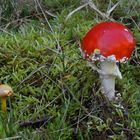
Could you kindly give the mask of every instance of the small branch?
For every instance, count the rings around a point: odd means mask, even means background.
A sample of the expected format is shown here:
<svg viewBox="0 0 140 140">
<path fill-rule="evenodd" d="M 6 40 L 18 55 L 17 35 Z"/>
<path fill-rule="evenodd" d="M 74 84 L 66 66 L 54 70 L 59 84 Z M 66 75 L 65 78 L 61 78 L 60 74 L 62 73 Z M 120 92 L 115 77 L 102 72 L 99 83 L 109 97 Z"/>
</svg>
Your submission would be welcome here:
<svg viewBox="0 0 140 140">
<path fill-rule="evenodd" d="M 41 70 L 41 69 L 45 67 L 43 64 L 41 67 L 40 65 L 40 67 L 36 69 L 32 72 L 25 78 L 17 84 L 17 88 L 18 87 L 31 77 L 36 73 Z"/>
<path fill-rule="evenodd" d="M 0 32 L 1 31 L 15 38 L 15 35 L 9 32 L 4 29 L 0 28 Z"/>
<path fill-rule="evenodd" d="M 35 14 L 33 15 L 25 16 L 25 17 L 14 20 L 13 20 L 6 24 L 4 29 L 7 29 L 10 25 L 14 24 L 18 23 L 17 24 L 21 23 L 25 23 L 25 21 L 30 20 L 28 19 L 34 16 L 37 17 L 37 14 Z M 9 20 L 5 19 L 6 20 L 8 21 Z M 39 14 L 38 13 L 38 15 L 39 15 Z"/>
<path fill-rule="evenodd" d="M 44 118 L 46 119 L 42 119 L 35 121 L 27 121 L 19 123 L 19 126 L 22 127 L 26 127 L 39 128 L 48 122 L 48 120 L 52 119 L 52 117 L 48 118 L 50 119 Z"/>
<path fill-rule="evenodd" d="M 88 0 L 90 1 L 88 2 L 89 6 L 93 9 L 100 15 L 104 18 L 110 19 L 109 18 L 105 13 L 104 13 L 99 10 L 93 2 L 92 0 Z"/>
<path fill-rule="evenodd" d="M 35 4 L 36 2 L 39 7 L 47 23 L 51 31 L 54 33 L 54 31 L 46 16 L 45 13 L 42 8 L 41 5 L 38 0 L 34 0 L 35 2 Z"/>
<path fill-rule="evenodd" d="M 82 5 L 77 8 L 68 14 L 66 18 L 66 21 L 75 13 L 85 7 L 88 6 L 90 7 L 95 11 L 101 16 L 105 19 L 111 19 L 109 17 L 112 11 L 117 7 L 120 2 L 121 1 L 118 2 L 112 7 L 108 10 L 106 14 L 100 11 L 97 7 L 93 2 L 92 0 L 85 0 L 84 3 L 86 3 Z"/>
<path fill-rule="evenodd" d="M 38 1 L 40 0 L 34 0 L 35 2 L 36 3 L 37 3 L 46 21 L 51 31 L 54 35 L 53 34 L 56 44 L 57 42 L 57 49 L 62 52 L 62 49 L 60 45 L 59 41 L 56 37 L 56 33 L 53 29 L 48 19 L 47 18 L 47 17 L 42 7 L 41 6 L 40 2 Z"/>
<path fill-rule="evenodd" d="M 47 10 L 45 10 L 45 13 L 52 17 L 56 18 L 57 16 L 51 13 Z"/>
<path fill-rule="evenodd" d="M 118 1 L 115 5 L 108 10 L 107 11 L 106 16 L 109 17 L 111 13 L 111 11 L 112 13 L 114 9 L 119 5 L 120 1 Z"/>
<path fill-rule="evenodd" d="M 108 13 L 105 13 L 101 12 L 93 2 L 92 0 L 88 0 L 88 3 L 90 7 L 94 10 L 101 16 L 105 19 L 111 19 L 109 17 L 112 11 L 117 7 L 120 2 L 121 1 L 118 2 L 112 7 L 106 12 Z M 113 20 L 113 19 L 112 18 L 112 20 Z"/>
<path fill-rule="evenodd" d="M 140 27 L 139 26 L 136 22 L 131 16 L 130 18 L 135 25 L 140 32 Z"/>
<path fill-rule="evenodd" d="M 0 139 L 1 140 L 11 140 L 20 139 L 22 137 L 20 136 L 13 136 L 15 137 L 11 137 Z"/>
<path fill-rule="evenodd" d="M 76 12 L 87 6 L 89 3 L 86 3 L 82 5 L 77 8 L 68 14 L 66 18 L 66 21 Z"/>
</svg>

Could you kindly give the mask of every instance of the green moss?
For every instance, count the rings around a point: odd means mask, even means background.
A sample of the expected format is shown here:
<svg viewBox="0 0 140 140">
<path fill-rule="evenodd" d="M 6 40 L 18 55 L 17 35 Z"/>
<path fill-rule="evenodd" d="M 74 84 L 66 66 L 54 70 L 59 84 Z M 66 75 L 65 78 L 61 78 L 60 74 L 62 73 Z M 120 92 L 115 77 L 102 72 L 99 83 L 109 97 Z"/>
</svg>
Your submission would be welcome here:
<svg viewBox="0 0 140 140">
<path fill-rule="evenodd" d="M 136 25 L 138 21 L 137 19 L 135 24 L 130 20 L 124 20 L 129 14 L 128 10 L 132 11 L 134 19 L 139 17 L 137 6 L 130 10 L 131 5 L 122 1 L 118 8 L 110 15 L 118 21 L 128 25 L 128 28 L 131 24 L 131 29 L 137 41 L 137 47 L 131 59 L 127 64 L 120 64 L 123 76 L 123 80 L 116 80 L 116 90 L 121 93 L 123 97 L 123 104 L 126 109 L 126 112 L 113 104 L 107 102 L 100 92 L 100 82 L 97 73 L 92 71 L 91 67 L 88 67 L 86 61 L 82 59 L 79 48 L 82 39 L 88 30 L 98 22 L 102 21 L 101 17 L 93 10 L 87 7 L 73 14 L 67 21 L 66 18 L 69 13 L 80 5 L 80 1 L 55 0 L 55 1 L 50 0 L 48 1 L 43 1 L 44 5 L 42 8 L 47 8 L 57 16 L 56 18 L 46 16 L 51 26 L 51 30 L 42 14 L 40 22 L 36 19 L 24 23 L 15 30 L 14 26 L 11 25 L 12 29 L 6 30 L 2 28 L 5 32 L 1 32 L 0 41 L 0 83 L 7 83 L 13 87 L 14 95 L 8 99 L 8 109 L 7 116 L 3 117 L 4 115 L 1 111 L 0 118 L 0 138 L 13 137 L 18 136 L 22 139 L 51 139 L 56 140 L 60 139 L 65 140 L 82 139 L 80 140 L 103 139 L 139 139 L 140 135 L 139 122 L 140 105 L 139 101 L 140 93 L 140 81 L 139 60 L 140 56 L 139 37 L 138 27 Z M 34 128 L 31 125 L 27 127 L 20 127 L 20 122 L 29 121 L 33 122 L 44 118 L 48 120 L 38 129 Z M 95 2 L 101 10 L 105 12 L 109 2 L 108 0 L 105 6 L 99 1 Z M 24 16 L 30 14 L 25 12 Z M 111 3 L 115 4 L 116 0 Z"/>
</svg>

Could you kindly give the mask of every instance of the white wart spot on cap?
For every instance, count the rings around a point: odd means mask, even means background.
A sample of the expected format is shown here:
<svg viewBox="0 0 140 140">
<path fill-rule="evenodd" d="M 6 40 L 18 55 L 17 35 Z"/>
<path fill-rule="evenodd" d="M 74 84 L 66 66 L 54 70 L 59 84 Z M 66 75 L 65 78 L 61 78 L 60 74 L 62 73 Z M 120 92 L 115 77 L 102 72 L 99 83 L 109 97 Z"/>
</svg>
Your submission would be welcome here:
<svg viewBox="0 0 140 140">
<path fill-rule="evenodd" d="M 126 63 L 128 60 L 128 58 L 126 57 L 122 57 L 124 58 L 120 59 L 121 64 L 122 63 Z"/>
<path fill-rule="evenodd" d="M 129 32 L 128 29 L 123 29 L 128 32 Z"/>
<path fill-rule="evenodd" d="M 107 57 L 107 61 L 114 62 L 116 62 L 116 58 L 115 55 L 112 55 Z"/>
</svg>

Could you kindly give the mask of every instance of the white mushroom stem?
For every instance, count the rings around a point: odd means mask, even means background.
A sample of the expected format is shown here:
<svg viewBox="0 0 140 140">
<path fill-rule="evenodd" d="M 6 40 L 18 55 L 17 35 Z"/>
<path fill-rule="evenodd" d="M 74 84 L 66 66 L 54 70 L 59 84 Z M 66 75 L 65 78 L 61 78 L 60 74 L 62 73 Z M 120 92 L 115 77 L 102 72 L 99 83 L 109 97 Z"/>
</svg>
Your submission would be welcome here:
<svg viewBox="0 0 140 140">
<path fill-rule="evenodd" d="M 102 91 L 109 100 L 111 100 L 115 99 L 115 80 L 117 76 L 118 78 L 122 79 L 122 76 L 120 71 L 117 65 L 116 66 L 116 62 L 112 61 L 114 62 L 110 61 L 104 61 L 100 63 L 100 68 L 103 73 L 104 71 L 104 75 L 102 74 L 100 74 L 101 84 Z"/>
<path fill-rule="evenodd" d="M 106 97 L 110 100 L 116 99 L 115 98 L 115 80 L 117 76 L 118 78 L 122 79 L 122 76 L 120 71 L 117 65 L 116 66 L 116 61 L 112 61 L 106 60 L 102 62 L 100 62 L 100 69 L 93 63 L 91 62 L 89 63 L 91 67 L 99 73 L 101 81 L 101 85 L 102 93 L 105 94 Z"/>
</svg>

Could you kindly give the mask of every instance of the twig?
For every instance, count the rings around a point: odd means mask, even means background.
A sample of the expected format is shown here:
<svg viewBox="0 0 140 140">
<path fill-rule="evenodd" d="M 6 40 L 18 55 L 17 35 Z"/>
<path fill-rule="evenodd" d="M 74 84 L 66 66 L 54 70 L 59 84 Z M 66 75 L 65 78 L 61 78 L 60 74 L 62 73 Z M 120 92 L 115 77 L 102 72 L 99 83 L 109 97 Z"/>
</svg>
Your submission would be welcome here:
<svg viewBox="0 0 140 140">
<path fill-rule="evenodd" d="M 21 136 L 13 136 L 15 137 L 11 137 L 0 139 L 1 140 L 13 140 L 21 138 Z"/>
<path fill-rule="evenodd" d="M 45 13 L 52 17 L 56 18 L 57 16 L 51 13 L 47 10 L 45 10 Z"/>
<path fill-rule="evenodd" d="M 86 3 L 82 5 L 77 8 L 68 14 L 66 18 L 66 21 L 76 12 L 87 6 L 89 3 Z"/>
<path fill-rule="evenodd" d="M 62 129 L 59 129 L 51 132 L 49 133 L 54 133 L 63 131 L 68 129 L 69 128 L 74 127 L 72 126 L 78 125 L 76 124 L 81 122 L 88 117 L 91 116 L 92 112 L 93 114 L 93 110 L 80 119 L 79 120 L 78 122 L 74 123 L 71 125 Z"/>
<path fill-rule="evenodd" d="M 35 121 L 27 121 L 19 123 L 19 127 L 28 127 L 39 128 L 48 122 L 48 120 L 52 119 L 54 117 L 50 117 L 49 119 L 46 118 L 37 120 Z"/>
<path fill-rule="evenodd" d="M 104 13 L 99 10 L 93 2 L 92 0 L 88 0 L 90 1 L 88 2 L 89 6 L 93 9 L 100 15 L 104 18 L 110 19 L 109 18 L 105 13 Z"/>
<path fill-rule="evenodd" d="M 33 75 L 39 71 L 46 66 L 43 65 L 41 66 L 40 67 L 36 69 L 32 72 L 25 78 L 21 81 L 19 81 L 21 82 L 17 84 L 17 88 L 18 87 L 27 80 L 31 77 L 33 76 L 31 75 Z"/>
<path fill-rule="evenodd" d="M 78 104 L 85 113 L 88 114 L 89 117 L 94 118 L 96 117 L 92 115 L 91 116 L 91 112 L 90 114 L 85 106 L 82 106 L 81 102 L 77 99 L 73 93 L 68 87 L 65 83 L 63 83 L 65 87 L 69 92 L 70 94 L 73 98 Z"/>
<path fill-rule="evenodd" d="M 38 0 L 34 0 L 35 2 L 36 3 L 37 3 L 45 19 L 51 31 L 54 32 L 54 31 L 51 26 L 45 14 L 45 13 L 42 8 Z"/>
<path fill-rule="evenodd" d="M 140 28 L 136 22 L 131 16 L 130 18 L 133 22 L 139 31 L 140 31 Z"/>
<path fill-rule="evenodd" d="M 108 18 L 109 17 L 112 11 L 119 5 L 120 1 L 118 1 L 115 5 L 108 10 L 107 10 L 106 14 Z"/>
<path fill-rule="evenodd" d="M 80 121 L 81 109 L 80 107 L 78 117 L 77 124 L 76 128 L 75 133 L 78 134 L 78 132 Z M 82 94 L 81 101 L 81 105 L 83 101 L 83 96 Z"/>
<path fill-rule="evenodd" d="M 76 12 L 87 6 L 89 6 L 93 9 L 100 15 L 104 18 L 110 19 L 108 17 L 108 16 L 100 11 L 93 2 L 92 0 L 87 0 L 84 2 L 86 3 L 82 5 L 71 12 L 67 15 L 66 20 L 67 20 Z"/>
<path fill-rule="evenodd" d="M 42 9 L 41 5 L 38 0 L 34 0 L 35 2 L 36 3 L 37 3 L 46 21 L 51 31 L 54 35 L 53 35 L 55 40 L 57 44 L 58 50 L 60 50 L 62 53 L 62 49 L 60 45 L 59 41 L 56 37 L 56 34 L 48 20 L 43 9 Z"/>
<path fill-rule="evenodd" d="M 117 7 L 120 2 L 121 1 L 118 2 L 112 7 L 106 12 L 108 13 L 104 13 L 99 10 L 93 2 L 92 0 L 89 0 L 89 6 L 93 9 L 100 15 L 104 18 L 109 19 L 111 19 L 109 17 L 112 11 Z M 112 20 L 113 20 L 113 19 L 112 18 Z"/>
<path fill-rule="evenodd" d="M 13 20 L 6 24 L 4 29 L 7 29 L 11 24 L 20 23 L 18 22 L 22 23 L 26 21 L 24 20 L 28 20 L 27 19 L 32 17 L 34 15 L 29 15 L 31 16 L 28 16 L 14 20 Z"/>
<path fill-rule="evenodd" d="M 0 32 L 1 31 L 9 35 L 10 35 L 15 38 L 15 35 L 9 32 L 4 29 L 0 28 Z"/>
</svg>

